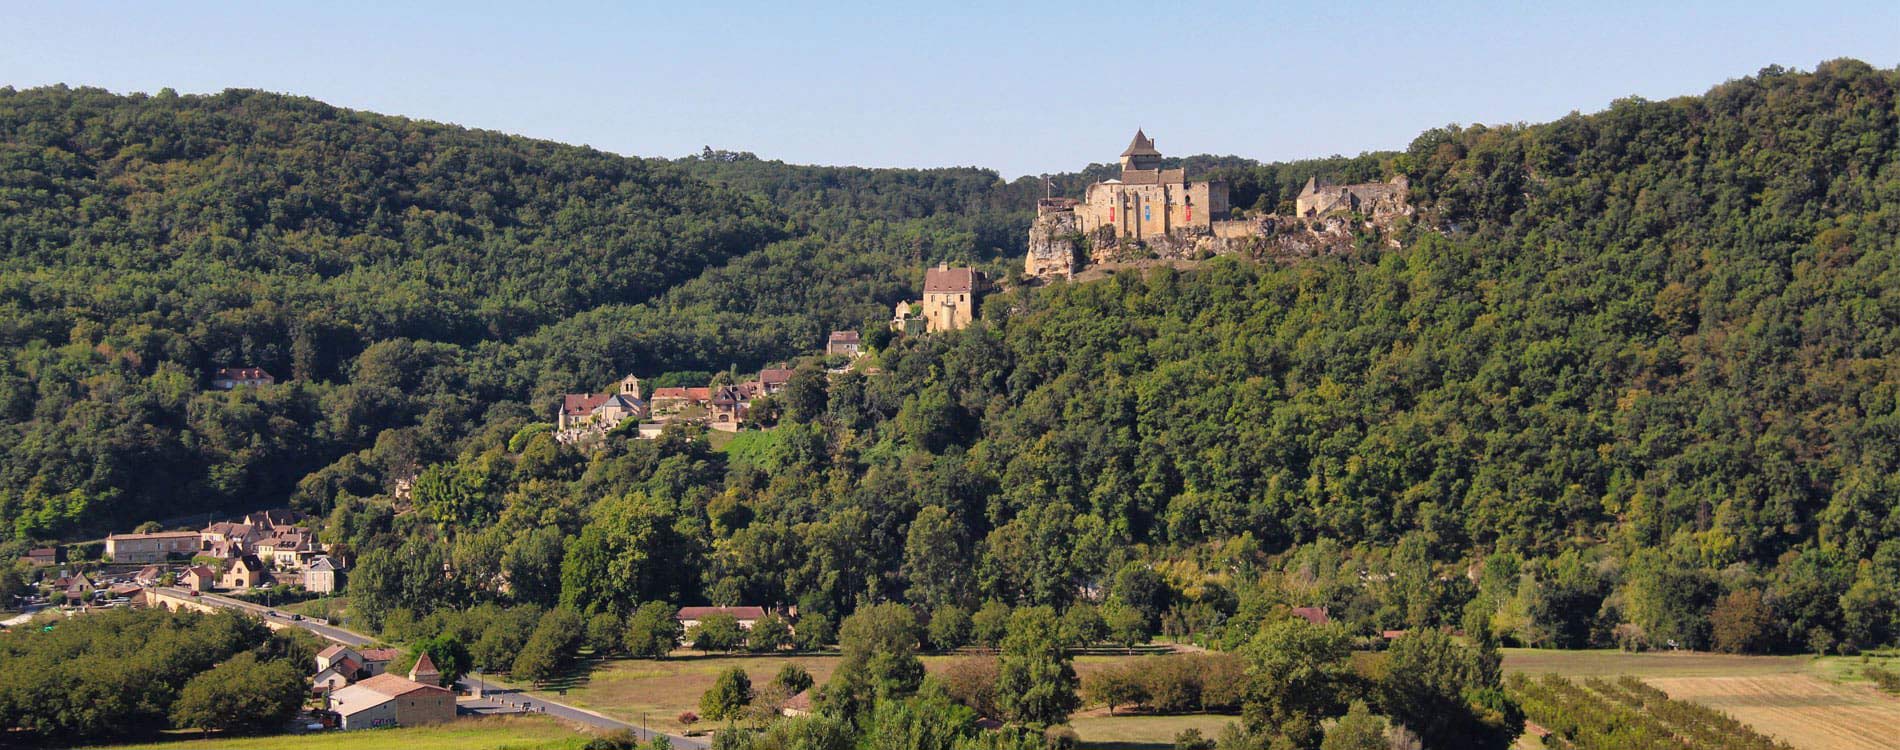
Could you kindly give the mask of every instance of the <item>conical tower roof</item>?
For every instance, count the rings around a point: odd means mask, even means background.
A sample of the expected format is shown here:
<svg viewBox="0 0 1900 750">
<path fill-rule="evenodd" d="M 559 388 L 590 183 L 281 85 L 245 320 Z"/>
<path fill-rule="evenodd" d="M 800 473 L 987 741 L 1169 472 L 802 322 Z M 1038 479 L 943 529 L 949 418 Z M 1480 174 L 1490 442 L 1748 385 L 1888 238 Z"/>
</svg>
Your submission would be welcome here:
<svg viewBox="0 0 1900 750">
<path fill-rule="evenodd" d="M 1139 156 L 1161 156 L 1160 152 L 1155 149 L 1153 141 L 1146 136 L 1139 127 L 1127 149 L 1121 155 L 1122 157 Z"/>
</svg>

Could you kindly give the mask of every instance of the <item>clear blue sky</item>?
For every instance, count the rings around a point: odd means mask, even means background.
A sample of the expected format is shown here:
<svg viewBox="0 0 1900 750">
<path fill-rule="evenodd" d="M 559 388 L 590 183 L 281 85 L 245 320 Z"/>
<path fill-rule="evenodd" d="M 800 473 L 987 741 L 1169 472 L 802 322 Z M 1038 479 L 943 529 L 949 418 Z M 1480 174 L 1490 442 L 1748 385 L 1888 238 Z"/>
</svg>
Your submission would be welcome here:
<svg viewBox="0 0 1900 750">
<path fill-rule="evenodd" d="M 1601 108 L 1617 97 L 1690 95 L 1772 64 L 1809 70 L 1821 60 L 1852 56 L 1882 68 L 1900 65 L 1900 2 L 1579 2 L 1568 8 L 1530 2 L 1068 2 L 819 3 L 701 3 L 690 1 L 607 5 L 352 2 L 207 4 L 134 2 L 14 3 L 0 14 L 0 86 L 89 85 L 120 91 L 210 92 L 239 86 L 306 95 L 342 106 L 523 134 L 634 155 L 681 156 L 708 145 L 795 162 L 876 166 L 985 165 L 1013 177 L 1113 160 L 1139 125 L 1169 154 L 1218 153 L 1278 160 L 1404 147 L 1420 130 L 1448 123 L 1538 121 Z"/>
</svg>

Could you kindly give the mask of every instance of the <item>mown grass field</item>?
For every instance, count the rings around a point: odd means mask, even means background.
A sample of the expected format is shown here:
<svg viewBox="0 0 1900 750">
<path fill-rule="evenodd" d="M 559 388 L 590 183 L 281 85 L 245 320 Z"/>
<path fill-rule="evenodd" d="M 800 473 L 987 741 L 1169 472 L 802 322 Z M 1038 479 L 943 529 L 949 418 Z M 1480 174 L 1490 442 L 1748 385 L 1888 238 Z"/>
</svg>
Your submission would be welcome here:
<svg viewBox="0 0 1900 750">
<path fill-rule="evenodd" d="M 177 734 L 175 739 L 157 743 L 109 746 L 113 750 L 381 750 L 389 748 L 410 750 L 579 750 L 590 738 L 572 727 L 545 716 L 509 716 L 502 717 L 462 718 L 448 724 L 423 727 L 252 737 L 193 739 L 196 734 Z"/>
<path fill-rule="evenodd" d="M 1197 729 L 1208 739 L 1217 738 L 1225 724 L 1236 721 L 1239 717 L 1203 714 L 1163 716 L 1127 716 L 1089 715 L 1097 712 L 1076 715 L 1071 722 L 1084 748 L 1091 750 L 1162 750 L 1173 747 L 1175 738 L 1179 733 L 1190 728 Z"/>
<path fill-rule="evenodd" d="M 599 662 L 588 672 L 550 686 L 560 700 L 638 724 L 644 718 L 649 726 L 670 731 L 683 731 L 688 728 L 675 720 L 684 710 L 697 712 L 699 698 L 713 683 L 718 674 L 734 666 L 743 668 L 757 690 L 773 679 L 785 664 L 796 663 L 810 673 L 817 685 L 829 680 L 840 658 L 835 654 L 764 655 L 701 655 L 684 653 L 665 660 L 619 659 Z M 1145 658 L 1140 655 L 1085 655 L 1075 658 L 1075 667 L 1079 675 L 1130 659 Z M 921 657 L 927 671 L 937 671 L 966 655 L 928 655 Z"/>
</svg>

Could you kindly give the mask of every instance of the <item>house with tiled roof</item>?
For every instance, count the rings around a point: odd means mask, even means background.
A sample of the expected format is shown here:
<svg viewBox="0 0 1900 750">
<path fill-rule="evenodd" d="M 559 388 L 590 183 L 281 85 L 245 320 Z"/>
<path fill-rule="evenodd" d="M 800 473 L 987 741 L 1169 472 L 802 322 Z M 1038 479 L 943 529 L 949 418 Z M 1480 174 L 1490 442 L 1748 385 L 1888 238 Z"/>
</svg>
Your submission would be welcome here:
<svg viewBox="0 0 1900 750">
<path fill-rule="evenodd" d="M 303 585 L 306 590 L 313 593 L 334 593 L 339 590 L 342 580 L 343 564 L 338 560 L 328 555 L 315 555 L 303 569 Z"/>
<path fill-rule="evenodd" d="M 156 565 L 147 565 L 139 570 L 133 577 L 134 582 L 144 585 L 156 585 L 163 577 L 166 571 L 163 567 Z"/>
<path fill-rule="evenodd" d="M 347 730 L 400 726 L 414 726 L 446 722 L 453 719 L 456 711 L 453 692 L 438 686 L 428 685 L 393 674 L 380 674 L 331 692 L 328 707 L 338 715 L 340 728 Z"/>
<path fill-rule="evenodd" d="M 758 382 L 766 395 L 774 395 L 782 391 L 789 383 L 796 372 L 788 368 L 780 367 L 762 369 L 759 374 Z"/>
<path fill-rule="evenodd" d="M 744 396 L 744 390 L 737 386 L 728 385 L 715 388 L 709 404 L 709 417 L 715 427 L 735 427 L 743 420 L 750 405 L 749 399 Z"/>
<path fill-rule="evenodd" d="M 216 390 L 232 390 L 241 386 L 272 386 L 276 381 L 275 377 L 261 368 L 253 367 L 228 367 L 215 370 L 211 377 L 211 387 Z"/>
<path fill-rule="evenodd" d="M 1318 607 L 1296 607 L 1291 610 L 1292 615 L 1305 620 L 1314 625 L 1325 625 L 1331 623 L 1328 608 L 1323 606 Z"/>
<path fill-rule="evenodd" d="M 830 333 L 826 346 L 826 355 L 856 357 L 862 353 L 862 343 L 859 332 L 854 330 L 834 331 Z"/>
<path fill-rule="evenodd" d="M 209 567 L 202 565 L 195 565 L 186 569 L 179 578 L 179 582 L 191 590 L 201 592 L 211 590 L 217 582 L 217 573 Z"/>
<path fill-rule="evenodd" d="M 59 549 L 55 547 L 31 548 L 21 559 L 28 564 L 34 567 L 45 567 L 58 564 L 60 557 Z"/>
<path fill-rule="evenodd" d="M 675 617 L 683 629 L 690 629 L 699 625 L 705 618 L 718 614 L 731 615 L 741 627 L 748 630 L 759 620 L 765 616 L 764 608 L 755 606 L 689 606 L 679 609 Z"/>
<path fill-rule="evenodd" d="M 257 587 L 264 584 L 269 569 L 255 554 L 245 554 L 230 559 L 218 579 L 219 587 L 226 589 L 245 589 Z"/>
<path fill-rule="evenodd" d="M 187 559 L 199 552 L 200 538 L 199 532 L 178 531 L 148 533 L 114 534 L 106 537 L 105 556 L 115 563 L 132 563 L 137 564 L 162 562 L 168 559 Z"/>
<path fill-rule="evenodd" d="M 970 267 L 951 267 L 941 265 L 925 272 L 923 299 L 919 302 L 900 302 L 895 309 L 891 326 L 893 330 L 902 333 L 914 332 L 920 318 L 924 332 L 937 332 L 958 330 L 973 322 L 986 283 L 981 273 Z"/>
</svg>

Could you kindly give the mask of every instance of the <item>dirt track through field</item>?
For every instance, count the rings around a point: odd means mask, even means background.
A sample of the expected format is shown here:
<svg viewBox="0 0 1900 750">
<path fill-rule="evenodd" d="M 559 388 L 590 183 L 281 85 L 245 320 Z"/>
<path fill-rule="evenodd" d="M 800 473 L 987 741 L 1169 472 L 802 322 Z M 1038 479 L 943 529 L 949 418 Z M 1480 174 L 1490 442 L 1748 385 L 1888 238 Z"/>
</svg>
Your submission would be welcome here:
<svg viewBox="0 0 1900 750">
<path fill-rule="evenodd" d="M 1694 702 L 1721 710 L 1761 732 L 1787 742 L 1800 750 L 1892 750 L 1900 747 L 1900 700 L 1863 685 L 1842 685 L 1804 675 L 1787 674 L 1774 676 L 1646 678 L 1647 682 L 1669 694 L 1672 698 Z"/>
</svg>

